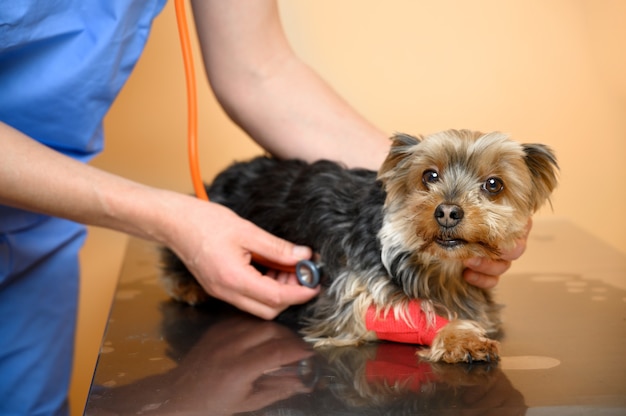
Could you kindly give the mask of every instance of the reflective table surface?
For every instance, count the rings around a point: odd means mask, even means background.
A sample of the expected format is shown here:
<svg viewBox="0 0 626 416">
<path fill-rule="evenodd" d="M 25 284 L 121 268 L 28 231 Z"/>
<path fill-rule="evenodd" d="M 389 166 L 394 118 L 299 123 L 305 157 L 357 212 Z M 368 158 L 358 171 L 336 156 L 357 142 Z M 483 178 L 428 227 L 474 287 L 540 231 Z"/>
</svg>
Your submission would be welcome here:
<svg viewBox="0 0 626 416">
<path fill-rule="evenodd" d="M 159 284 L 155 247 L 139 240 L 130 240 L 85 411 L 87 415 L 139 414 L 146 415 L 184 414 L 221 415 L 594 415 L 626 415 L 626 256 L 564 220 L 536 220 L 526 253 L 501 280 L 496 290 L 496 300 L 505 306 L 502 313 L 505 328 L 499 364 L 452 365 L 421 363 L 415 354 L 416 346 L 390 343 L 375 343 L 359 347 L 316 350 L 302 340 L 295 329 L 277 323 L 262 321 L 222 305 L 194 308 L 170 301 Z"/>
</svg>

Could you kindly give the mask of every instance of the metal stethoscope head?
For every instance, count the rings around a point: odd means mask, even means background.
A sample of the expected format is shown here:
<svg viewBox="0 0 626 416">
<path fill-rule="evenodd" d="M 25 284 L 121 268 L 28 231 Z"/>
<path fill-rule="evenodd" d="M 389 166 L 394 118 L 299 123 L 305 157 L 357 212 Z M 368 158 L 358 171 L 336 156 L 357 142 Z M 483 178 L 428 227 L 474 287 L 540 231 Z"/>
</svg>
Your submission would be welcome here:
<svg viewBox="0 0 626 416">
<path fill-rule="evenodd" d="M 295 271 L 298 280 L 301 285 L 312 288 L 316 287 L 320 284 L 323 265 L 320 262 L 316 262 L 312 260 L 301 260 L 296 264 Z"/>
</svg>

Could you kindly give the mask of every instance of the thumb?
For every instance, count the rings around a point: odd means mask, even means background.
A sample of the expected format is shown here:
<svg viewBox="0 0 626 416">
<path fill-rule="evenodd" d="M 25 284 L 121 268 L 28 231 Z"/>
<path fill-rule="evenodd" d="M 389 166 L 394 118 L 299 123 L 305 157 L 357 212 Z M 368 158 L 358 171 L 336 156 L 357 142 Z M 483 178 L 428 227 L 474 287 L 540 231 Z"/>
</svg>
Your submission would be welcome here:
<svg viewBox="0 0 626 416">
<path fill-rule="evenodd" d="M 252 224 L 255 229 L 248 236 L 249 238 L 247 242 L 246 247 L 251 253 L 253 261 L 275 270 L 293 272 L 293 267 L 298 261 L 311 258 L 312 254 L 312 250 L 308 247 L 294 244 L 283 239 L 275 236 L 263 230 Z"/>
</svg>

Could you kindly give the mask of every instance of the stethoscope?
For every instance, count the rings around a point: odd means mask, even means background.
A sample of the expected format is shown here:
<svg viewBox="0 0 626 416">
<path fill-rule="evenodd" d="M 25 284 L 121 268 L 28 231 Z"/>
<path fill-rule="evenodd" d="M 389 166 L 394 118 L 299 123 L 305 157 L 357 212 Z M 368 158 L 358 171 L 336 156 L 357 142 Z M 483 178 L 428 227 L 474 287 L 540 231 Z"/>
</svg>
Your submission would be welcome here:
<svg viewBox="0 0 626 416">
<path fill-rule="evenodd" d="M 197 197 L 202 200 L 209 201 L 200 172 L 199 164 L 197 132 L 197 101 L 195 77 L 193 58 L 185 9 L 184 0 L 175 0 L 175 6 L 177 23 L 184 63 L 187 94 L 188 124 L 188 158 L 194 190 Z M 307 287 L 313 288 L 319 285 L 322 273 L 322 265 L 319 261 L 309 260 L 301 260 L 294 267 L 275 263 L 255 253 L 251 253 L 253 262 L 275 270 L 295 273 L 300 284 Z"/>
<path fill-rule="evenodd" d="M 295 272 L 298 280 L 301 285 L 312 288 L 316 287 L 320 284 L 321 278 L 323 271 L 323 265 L 321 262 L 312 260 L 301 260 L 296 264 L 295 268 Z"/>
</svg>

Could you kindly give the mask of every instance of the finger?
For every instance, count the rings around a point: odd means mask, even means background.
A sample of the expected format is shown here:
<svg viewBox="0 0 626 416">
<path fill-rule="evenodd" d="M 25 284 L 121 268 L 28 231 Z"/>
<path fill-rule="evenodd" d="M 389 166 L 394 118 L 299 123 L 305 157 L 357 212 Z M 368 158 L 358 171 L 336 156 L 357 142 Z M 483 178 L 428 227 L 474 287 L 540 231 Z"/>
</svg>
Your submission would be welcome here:
<svg viewBox="0 0 626 416">
<path fill-rule="evenodd" d="M 296 274 L 294 273 L 288 273 L 286 277 L 286 282 L 285 280 L 284 284 L 291 285 L 301 285 L 301 284 Z"/>
<path fill-rule="evenodd" d="M 292 272 L 280 271 L 271 269 L 265 272 L 265 276 L 269 277 L 281 284 L 299 284 L 299 282 L 296 274 Z"/>
<path fill-rule="evenodd" d="M 469 283 L 477 287 L 484 289 L 491 289 L 498 285 L 499 279 L 499 275 L 494 276 L 492 275 L 488 275 L 476 272 L 471 269 L 465 269 L 463 273 L 464 279 Z"/>
<path fill-rule="evenodd" d="M 311 258 L 312 250 L 308 247 L 297 245 L 275 236 L 263 230 L 252 223 L 248 223 L 248 232 L 243 235 L 246 241 L 242 241 L 242 246 L 258 256 L 271 262 L 278 263 L 278 265 L 286 265 L 290 266 L 295 265 L 298 261 Z M 272 267 L 274 265 L 270 264 L 268 265 L 272 268 L 280 269 L 280 267 Z"/>
<path fill-rule="evenodd" d="M 281 275 L 284 273 L 276 270 L 270 269 L 265 274 L 266 276 L 278 281 L 281 279 Z"/>
<path fill-rule="evenodd" d="M 241 310 L 264 320 L 273 320 L 284 310 L 289 306 L 279 307 L 271 307 L 264 303 L 252 298 L 238 294 L 236 294 L 229 299 L 225 299 L 226 302 Z"/>
<path fill-rule="evenodd" d="M 477 273 L 485 275 L 496 276 L 504 274 L 511 266 L 513 262 L 506 260 L 495 260 L 487 258 L 473 258 L 465 261 L 464 264 L 467 268 Z"/>
<path fill-rule="evenodd" d="M 523 237 L 516 240 L 515 246 L 508 250 L 502 252 L 499 260 L 494 260 L 487 258 L 471 258 L 464 261 L 466 268 L 463 273 L 464 279 L 469 283 L 480 288 L 489 289 L 495 287 L 499 281 L 499 276 L 505 273 L 511 266 L 511 262 L 517 259 L 524 253 L 528 236 L 532 227 L 532 218 L 529 218 L 525 229 L 525 233 Z"/>
<path fill-rule="evenodd" d="M 247 250 L 243 249 L 237 254 L 231 251 L 216 264 L 217 268 L 212 274 L 221 277 L 203 285 L 210 294 L 244 311 L 265 319 L 273 319 L 281 312 L 291 305 L 304 303 L 310 300 L 318 294 L 319 290 L 305 287 L 295 283 L 295 277 L 287 277 L 287 281 L 278 281 L 269 276 L 264 276 L 249 263 L 250 257 Z"/>
<path fill-rule="evenodd" d="M 287 277 L 289 285 L 259 274 L 256 278 L 251 279 L 241 290 L 241 294 L 265 304 L 273 308 L 286 307 L 292 305 L 301 304 L 307 302 L 319 293 L 319 288 L 309 288 L 295 283 L 296 279 Z"/>
<path fill-rule="evenodd" d="M 302 286 L 298 284 L 293 284 L 293 279 L 291 279 L 292 284 L 285 284 L 277 281 L 270 277 L 262 275 L 251 266 L 244 277 L 237 279 L 231 279 L 238 281 L 231 287 L 223 287 L 215 296 L 224 300 L 232 304 L 242 310 L 264 319 L 273 319 L 279 314 L 291 305 L 302 304 L 309 301 L 319 293 L 319 288 L 310 288 Z"/>
<path fill-rule="evenodd" d="M 510 249 L 502 251 L 500 258 L 506 261 L 513 261 L 518 259 L 525 252 L 527 244 L 527 236 L 516 240 L 514 246 Z"/>
<path fill-rule="evenodd" d="M 289 284 L 298 283 L 297 278 L 295 273 L 287 272 L 275 272 L 273 273 L 266 273 L 266 275 L 273 278 L 279 283 L 284 285 Z"/>
<path fill-rule="evenodd" d="M 517 259 L 522 256 L 526 249 L 528 236 L 532 228 L 532 218 L 529 218 L 525 228 L 524 236 L 516 240 L 514 247 L 508 250 L 502 251 L 501 257 L 503 260 L 512 261 Z"/>
</svg>

